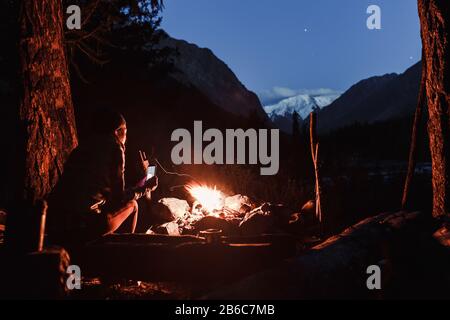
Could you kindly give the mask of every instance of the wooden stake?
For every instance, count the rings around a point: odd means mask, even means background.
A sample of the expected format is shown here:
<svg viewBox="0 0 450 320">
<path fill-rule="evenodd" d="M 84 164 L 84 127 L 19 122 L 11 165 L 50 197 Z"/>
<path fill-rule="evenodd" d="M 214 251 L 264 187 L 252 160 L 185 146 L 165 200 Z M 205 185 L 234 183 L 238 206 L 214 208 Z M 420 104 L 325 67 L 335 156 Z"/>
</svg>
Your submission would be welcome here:
<svg viewBox="0 0 450 320">
<path fill-rule="evenodd" d="M 38 252 L 42 252 L 44 248 L 45 226 L 46 228 L 46 218 L 48 206 L 46 201 L 42 200 L 39 204 L 38 211 L 40 216 L 39 221 L 39 236 L 38 240 L 37 249 Z"/>
<path fill-rule="evenodd" d="M 315 187 L 316 209 L 316 216 L 319 220 L 322 236 L 323 234 L 323 219 L 321 207 L 321 197 L 320 180 L 318 160 L 319 149 L 319 145 L 317 137 L 317 114 L 313 112 L 310 115 L 310 131 L 311 153 L 314 166 L 315 178 Z"/>
<path fill-rule="evenodd" d="M 422 74 L 419 93 L 417 105 L 414 120 L 412 131 L 410 149 L 409 154 L 408 169 L 406 177 L 403 191 L 402 202 L 402 210 L 406 210 L 408 203 L 408 199 L 411 186 L 416 166 L 417 146 L 418 133 L 421 119 L 422 119 L 423 110 L 423 106 L 425 102 L 426 96 L 425 90 L 426 72 L 426 64 L 424 60 L 422 60 Z M 423 52 L 422 55 L 424 57 Z"/>
</svg>

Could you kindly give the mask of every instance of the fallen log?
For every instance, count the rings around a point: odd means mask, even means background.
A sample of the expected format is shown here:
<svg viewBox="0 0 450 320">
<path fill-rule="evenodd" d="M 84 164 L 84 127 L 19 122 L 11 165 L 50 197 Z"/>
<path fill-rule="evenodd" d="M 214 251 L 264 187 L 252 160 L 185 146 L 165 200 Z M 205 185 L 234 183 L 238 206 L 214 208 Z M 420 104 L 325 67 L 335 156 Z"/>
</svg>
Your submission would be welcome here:
<svg viewBox="0 0 450 320">
<path fill-rule="evenodd" d="M 177 236 L 145 235 L 115 235 L 106 237 L 83 248 L 81 253 L 71 254 L 75 263 L 81 267 L 84 275 L 96 277 L 104 277 L 110 280 L 126 279 L 148 281 L 188 281 L 207 282 L 216 281 L 220 282 L 238 279 L 273 265 L 295 254 L 296 250 L 295 239 L 288 235 L 264 235 L 256 237 L 223 237 L 220 243 L 207 244 L 203 238 L 191 236 Z"/>
<path fill-rule="evenodd" d="M 203 298 L 210 299 L 316 299 L 373 298 L 388 297 L 388 293 L 378 290 L 370 291 L 367 286 L 368 273 L 367 268 L 372 265 L 378 265 L 381 269 L 382 289 L 393 288 L 393 279 L 401 278 L 415 290 L 420 291 L 420 284 L 416 282 L 420 276 L 425 279 L 418 281 L 427 281 L 426 275 L 413 275 L 415 271 L 419 272 L 430 268 L 427 263 L 436 263 L 428 253 L 431 245 L 431 241 L 424 243 L 423 238 L 432 239 L 427 217 L 416 212 L 410 213 L 401 212 L 393 214 L 382 214 L 365 220 L 349 228 L 339 235 L 333 237 L 305 253 L 288 260 L 276 267 L 251 276 L 241 281 L 211 293 Z"/>
</svg>

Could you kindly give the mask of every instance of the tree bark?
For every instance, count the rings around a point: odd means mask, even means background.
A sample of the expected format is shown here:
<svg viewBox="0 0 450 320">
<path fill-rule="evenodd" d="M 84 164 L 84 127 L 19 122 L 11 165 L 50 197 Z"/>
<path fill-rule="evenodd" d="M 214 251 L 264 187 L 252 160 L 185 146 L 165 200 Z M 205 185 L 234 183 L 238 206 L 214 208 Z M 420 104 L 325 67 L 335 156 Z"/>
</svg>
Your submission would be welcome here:
<svg viewBox="0 0 450 320">
<path fill-rule="evenodd" d="M 450 185 L 449 181 L 450 165 L 450 138 L 449 134 L 450 120 L 450 49 L 449 45 L 450 33 L 450 2 L 442 0 L 418 0 L 418 5 L 424 54 L 423 62 L 426 69 L 426 91 L 429 116 L 428 128 L 432 163 L 433 209 L 433 216 L 438 217 L 448 215 L 450 211 Z"/>
<path fill-rule="evenodd" d="M 20 69 L 23 85 L 19 108 L 19 119 L 23 135 L 22 142 L 25 150 L 21 181 L 23 185 L 20 192 L 19 199 L 33 201 L 45 197 L 55 184 L 63 169 L 63 165 L 69 154 L 77 146 L 77 137 L 66 56 L 63 41 L 63 16 L 61 0 L 22 0 L 19 20 L 20 26 L 20 41 L 19 45 Z"/>
</svg>

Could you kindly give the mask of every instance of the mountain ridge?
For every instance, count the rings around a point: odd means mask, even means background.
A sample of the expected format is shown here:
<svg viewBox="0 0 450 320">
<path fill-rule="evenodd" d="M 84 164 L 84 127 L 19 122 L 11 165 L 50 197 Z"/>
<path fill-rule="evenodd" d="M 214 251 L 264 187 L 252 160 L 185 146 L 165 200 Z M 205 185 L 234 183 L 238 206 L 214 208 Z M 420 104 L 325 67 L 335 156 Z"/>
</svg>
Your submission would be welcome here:
<svg viewBox="0 0 450 320">
<path fill-rule="evenodd" d="M 360 81 L 351 87 L 325 109 L 320 110 L 318 117 L 318 128 L 319 132 L 324 133 L 356 123 L 372 123 L 411 115 L 415 109 L 420 82 L 421 68 L 421 62 L 418 62 L 401 74 L 392 73 L 368 78 Z"/>
<path fill-rule="evenodd" d="M 207 48 L 202 48 L 185 40 L 181 40 L 170 37 L 167 33 L 163 33 L 159 46 L 174 49 L 179 53 L 172 56 L 175 69 L 180 72 L 173 72 L 172 76 L 179 81 L 185 84 L 194 86 L 203 93 L 215 104 L 227 111 L 240 116 L 248 117 L 255 113 L 263 119 L 268 119 L 256 94 L 245 87 L 227 64 L 215 55 L 211 49 Z"/>
</svg>

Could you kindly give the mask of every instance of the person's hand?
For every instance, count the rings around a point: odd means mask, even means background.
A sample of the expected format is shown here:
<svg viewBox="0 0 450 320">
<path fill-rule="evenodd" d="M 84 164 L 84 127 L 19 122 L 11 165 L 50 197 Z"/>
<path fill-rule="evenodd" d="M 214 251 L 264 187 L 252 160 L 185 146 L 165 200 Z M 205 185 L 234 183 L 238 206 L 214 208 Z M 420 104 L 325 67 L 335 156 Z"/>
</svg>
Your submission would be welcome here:
<svg viewBox="0 0 450 320">
<path fill-rule="evenodd" d="M 155 191 L 158 186 L 158 178 L 156 175 L 145 182 L 144 187 L 146 189 L 152 192 L 153 191 Z"/>
<path fill-rule="evenodd" d="M 140 150 L 139 151 L 139 156 L 141 161 L 141 165 L 142 173 L 146 175 L 147 169 L 149 166 L 149 162 L 147 158 L 146 153 Z"/>
</svg>

